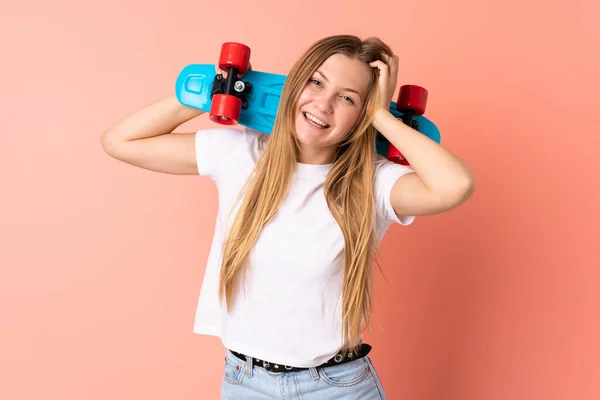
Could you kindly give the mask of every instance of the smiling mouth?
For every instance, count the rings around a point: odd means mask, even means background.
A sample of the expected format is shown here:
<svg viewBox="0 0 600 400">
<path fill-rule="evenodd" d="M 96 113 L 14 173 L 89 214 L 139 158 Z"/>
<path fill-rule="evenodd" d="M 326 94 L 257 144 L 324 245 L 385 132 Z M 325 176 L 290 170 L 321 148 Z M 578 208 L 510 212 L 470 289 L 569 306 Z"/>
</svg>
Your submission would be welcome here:
<svg viewBox="0 0 600 400">
<path fill-rule="evenodd" d="M 306 112 L 302 112 L 303 115 L 306 121 L 317 128 L 322 129 L 326 129 L 330 127 L 331 126 L 327 124 L 317 118 L 311 114 Z"/>
</svg>

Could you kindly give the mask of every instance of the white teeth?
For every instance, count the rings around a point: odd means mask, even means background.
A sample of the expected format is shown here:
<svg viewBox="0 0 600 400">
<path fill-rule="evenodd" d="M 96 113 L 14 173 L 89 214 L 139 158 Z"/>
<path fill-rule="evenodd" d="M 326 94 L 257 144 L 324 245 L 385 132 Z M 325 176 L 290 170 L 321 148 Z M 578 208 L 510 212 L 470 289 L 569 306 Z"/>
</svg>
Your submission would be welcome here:
<svg viewBox="0 0 600 400">
<path fill-rule="evenodd" d="M 314 116 L 308 113 L 305 113 L 306 118 L 315 123 L 323 127 L 327 127 L 328 125 Z"/>
</svg>

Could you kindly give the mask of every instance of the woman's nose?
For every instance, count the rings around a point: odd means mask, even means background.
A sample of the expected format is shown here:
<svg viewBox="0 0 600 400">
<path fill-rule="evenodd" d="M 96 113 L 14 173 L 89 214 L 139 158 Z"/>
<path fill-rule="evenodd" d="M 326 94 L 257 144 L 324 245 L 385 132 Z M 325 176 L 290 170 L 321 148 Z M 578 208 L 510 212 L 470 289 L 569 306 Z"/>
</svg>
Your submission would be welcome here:
<svg viewBox="0 0 600 400">
<path fill-rule="evenodd" d="M 333 96 L 325 93 L 318 96 L 315 100 L 315 102 L 319 110 L 324 113 L 329 114 L 333 111 Z"/>
</svg>

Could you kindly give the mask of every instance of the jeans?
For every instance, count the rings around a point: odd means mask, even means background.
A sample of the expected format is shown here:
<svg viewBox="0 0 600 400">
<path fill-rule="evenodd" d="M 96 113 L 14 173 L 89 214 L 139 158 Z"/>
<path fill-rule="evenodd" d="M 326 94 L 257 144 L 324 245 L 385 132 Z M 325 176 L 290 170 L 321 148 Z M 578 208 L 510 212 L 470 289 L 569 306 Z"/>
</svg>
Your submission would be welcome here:
<svg viewBox="0 0 600 400">
<path fill-rule="evenodd" d="M 313 399 L 324 400 L 342 399 L 347 400 L 359 399 L 364 400 L 382 400 L 386 399 L 382 385 L 371 361 L 368 356 L 345 363 L 329 367 L 319 368 L 313 368 L 297 372 L 289 372 L 273 373 L 253 364 L 252 357 L 244 361 L 235 356 L 228 350 L 225 357 L 224 372 L 221 389 L 221 399 L 234 399 L 239 400 L 254 399 L 309 400 Z"/>
</svg>

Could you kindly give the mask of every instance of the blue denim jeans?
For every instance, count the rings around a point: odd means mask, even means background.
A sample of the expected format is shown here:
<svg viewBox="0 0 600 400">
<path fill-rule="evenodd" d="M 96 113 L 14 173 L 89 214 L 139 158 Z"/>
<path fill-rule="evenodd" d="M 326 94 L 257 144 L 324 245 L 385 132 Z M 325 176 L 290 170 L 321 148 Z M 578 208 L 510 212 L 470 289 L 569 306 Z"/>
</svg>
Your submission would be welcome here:
<svg viewBox="0 0 600 400">
<path fill-rule="evenodd" d="M 250 356 L 245 362 L 238 358 L 228 350 L 225 357 L 224 373 L 222 383 L 222 399 L 229 399 L 244 400 L 248 399 L 313 400 L 330 400 L 337 399 L 352 400 L 356 399 L 367 400 L 382 400 L 386 399 L 383 388 L 372 362 L 368 356 L 335 366 L 320 368 L 313 368 L 297 372 L 290 372 L 272 373 L 255 364 Z"/>
</svg>

